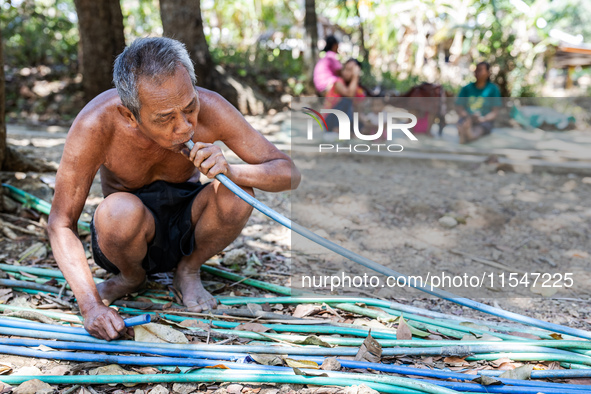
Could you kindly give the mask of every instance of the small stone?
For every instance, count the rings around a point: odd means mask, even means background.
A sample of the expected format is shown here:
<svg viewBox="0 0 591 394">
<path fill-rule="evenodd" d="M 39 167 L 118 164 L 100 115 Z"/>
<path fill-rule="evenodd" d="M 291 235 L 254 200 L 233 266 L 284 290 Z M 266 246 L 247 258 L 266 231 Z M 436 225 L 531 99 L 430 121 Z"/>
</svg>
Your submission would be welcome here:
<svg viewBox="0 0 591 394">
<path fill-rule="evenodd" d="M 591 177 L 585 177 L 582 179 L 582 183 L 587 184 L 591 184 Z"/>
<path fill-rule="evenodd" d="M 364 384 L 360 384 L 362 385 L 356 386 L 355 385 L 348 387 L 346 387 L 344 391 L 345 394 L 379 394 L 379 392 L 373 389 L 372 389 Z"/>
<path fill-rule="evenodd" d="M 41 381 L 37 379 L 26 381 L 19 385 L 17 388 L 13 389 L 13 393 L 18 394 L 49 394 L 54 393 L 55 390 L 48 384 Z"/>
<path fill-rule="evenodd" d="M 319 236 L 324 238 L 328 238 L 329 236 L 329 235 L 325 230 L 321 229 L 318 230 L 314 232 Z"/>
<path fill-rule="evenodd" d="M 148 394 L 169 394 L 169 390 L 165 387 L 161 385 L 157 385 L 151 390 L 150 390 Z"/>
<path fill-rule="evenodd" d="M 560 244 L 562 241 L 562 237 L 560 235 L 556 234 L 552 234 L 550 237 L 550 239 L 553 243 L 558 244 Z"/>
<path fill-rule="evenodd" d="M 341 369 L 341 365 L 339 361 L 334 357 L 328 357 L 330 358 L 326 358 L 320 367 L 320 369 L 324 370 L 333 371 L 338 371 Z"/>
<path fill-rule="evenodd" d="M 3 202 L 3 206 L 5 211 L 10 213 L 15 212 L 18 210 L 19 204 L 7 196 L 2 196 Z"/>
<path fill-rule="evenodd" d="M 26 376 L 32 376 L 41 375 L 43 374 L 39 368 L 35 366 L 25 366 L 16 370 L 13 374 L 13 375 Z"/>
<path fill-rule="evenodd" d="M 222 263 L 227 266 L 231 266 L 236 264 L 238 265 L 242 265 L 246 263 L 248 259 L 248 255 L 244 249 L 233 249 L 225 254 L 224 258 Z"/>
<path fill-rule="evenodd" d="M 455 218 L 448 216 L 444 216 L 439 219 L 439 224 L 444 227 L 447 228 L 453 228 L 457 226 L 458 224 L 457 220 Z"/>
<path fill-rule="evenodd" d="M 188 394 L 193 392 L 198 389 L 198 385 L 193 383 L 177 383 L 173 384 L 172 389 L 173 393 L 184 394 Z"/>
<path fill-rule="evenodd" d="M 226 391 L 230 394 L 240 394 L 244 386 L 239 384 L 231 384 L 226 387 Z"/>
</svg>

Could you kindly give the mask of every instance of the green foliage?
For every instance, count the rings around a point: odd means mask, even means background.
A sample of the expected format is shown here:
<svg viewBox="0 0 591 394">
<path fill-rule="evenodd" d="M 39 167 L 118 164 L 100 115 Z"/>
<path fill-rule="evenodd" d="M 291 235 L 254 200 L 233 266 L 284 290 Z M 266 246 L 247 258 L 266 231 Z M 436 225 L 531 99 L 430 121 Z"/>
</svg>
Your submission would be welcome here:
<svg viewBox="0 0 591 394">
<path fill-rule="evenodd" d="M 78 39 L 77 19 L 74 5 L 72 0 L 33 0 L 13 1 L 7 0 L 0 5 L 0 27 L 2 28 L 5 47 L 4 51 L 5 63 L 13 67 L 32 67 L 42 65 L 53 65 L 68 69 L 76 68 L 77 48 Z"/>
<path fill-rule="evenodd" d="M 125 23 L 124 30 L 125 36 L 128 43 L 139 37 L 144 37 L 150 35 L 162 35 L 163 30 L 158 0 L 125 0 L 121 2 L 121 8 Z"/>
</svg>

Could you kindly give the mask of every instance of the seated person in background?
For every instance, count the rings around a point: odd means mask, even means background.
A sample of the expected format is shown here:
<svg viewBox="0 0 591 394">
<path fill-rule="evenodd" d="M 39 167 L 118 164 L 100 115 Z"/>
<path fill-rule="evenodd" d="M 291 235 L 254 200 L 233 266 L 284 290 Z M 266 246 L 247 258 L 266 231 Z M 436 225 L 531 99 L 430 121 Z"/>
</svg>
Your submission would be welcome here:
<svg viewBox="0 0 591 394">
<path fill-rule="evenodd" d="M 326 94 L 324 109 L 335 109 L 340 110 L 346 113 L 353 123 L 353 101 L 349 98 L 361 98 L 366 96 L 363 89 L 359 85 L 359 79 L 361 70 L 361 66 L 360 62 L 352 58 L 347 61 L 344 66 L 341 73 L 342 77 L 339 77 Z M 333 114 L 327 114 L 325 118 L 327 123 L 328 131 L 338 131 L 338 118 Z M 360 130 L 363 125 L 359 125 Z"/>
<path fill-rule="evenodd" d="M 490 81 L 490 65 L 486 62 L 481 62 L 477 64 L 475 72 L 476 82 L 472 82 L 461 89 L 459 96 L 456 101 L 457 111 L 460 117 L 458 124 L 458 128 L 460 143 L 463 144 L 477 139 L 491 132 L 500 107 L 502 106 L 499 87 Z"/>
<path fill-rule="evenodd" d="M 342 66 L 340 62 L 337 58 L 338 48 L 339 45 L 337 40 L 333 35 L 326 37 L 326 44 L 323 50 L 327 53 L 323 58 L 319 60 L 314 69 L 313 78 L 315 87 L 319 94 L 325 95 L 327 91 L 331 89 L 333 85 L 340 76 Z"/>
</svg>

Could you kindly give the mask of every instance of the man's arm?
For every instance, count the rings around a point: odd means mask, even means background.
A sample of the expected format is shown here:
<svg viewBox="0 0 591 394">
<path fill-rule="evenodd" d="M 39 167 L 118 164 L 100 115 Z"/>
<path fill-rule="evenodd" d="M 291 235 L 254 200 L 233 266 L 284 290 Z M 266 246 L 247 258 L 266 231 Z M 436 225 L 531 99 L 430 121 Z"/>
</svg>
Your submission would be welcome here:
<svg viewBox="0 0 591 394">
<path fill-rule="evenodd" d="M 199 122 L 209 129 L 219 131 L 219 140 L 223 142 L 247 164 L 227 164 L 218 146 L 196 142 L 195 146 L 191 152 L 190 158 L 196 165 L 202 173 L 211 178 L 220 173 L 224 174 L 235 183 L 241 186 L 255 188 L 266 191 L 276 192 L 298 188 L 300 181 L 301 175 L 289 156 L 282 152 L 251 126 L 241 114 L 230 104 L 216 93 L 209 93 L 207 98 L 203 99 Z"/>
<path fill-rule="evenodd" d="M 124 323 L 115 310 L 107 307 L 102 303 L 89 268 L 83 247 L 77 233 L 77 221 L 82 211 L 92 182 L 102 162 L 104 149 L 105 139 L 91 137 L 98 133 L 96 124 L 92 124 L 88 119 L 92 119 L 90 114 L 85 115 L 81 114 L 74 123 L 67 137 L 61 162 L 56 178 L 55 194 L 48 222 L 48 233 L 54 256 L 62 273 L 74 292 L 83 317 L 85 328 L 94 336 L 108 340 L 117 338 L 125 329 Z"/>
</svg>

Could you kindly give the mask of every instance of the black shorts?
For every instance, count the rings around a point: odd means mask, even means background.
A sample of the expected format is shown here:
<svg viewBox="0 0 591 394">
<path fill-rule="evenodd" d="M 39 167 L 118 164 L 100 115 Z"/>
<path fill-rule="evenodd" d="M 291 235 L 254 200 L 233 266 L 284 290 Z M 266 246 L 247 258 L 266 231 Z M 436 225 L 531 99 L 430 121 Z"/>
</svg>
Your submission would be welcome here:
<svg viewBox="0 0 591 394">
<path fill-rule="evenodd" d="M 482 127 L 483 131 L 483 135 L 487 135 L 490 134 L 494 126 L 494 122 L 492 121 L 486 121 L 481 123 L 475 122 L 473 123 L 473 127 L 477 126 Z"/>
<path fill-rule="evenodd" d="M 199 182 L 171 183 L 163 181 L 157 181 L 130 193 L 137 196 L 152 213 L 155 223 L 155 233 L 154 238 L 148 245 L 148 251 L 141 264 L 147 274 L 171 271 L 176 267 L 182 257 L 190 255 L 194 249 L 194 236 L 191 221 L 191 210 L 193 202 L 198 193 L 206 186 Z M 103 253 L 99 247 L 93 218 L 91 222 L 91 229 L 92 249 L 94 261 L 101 267 L 110 272 L 117 274 L 119 270 Z"/>
</svg>

